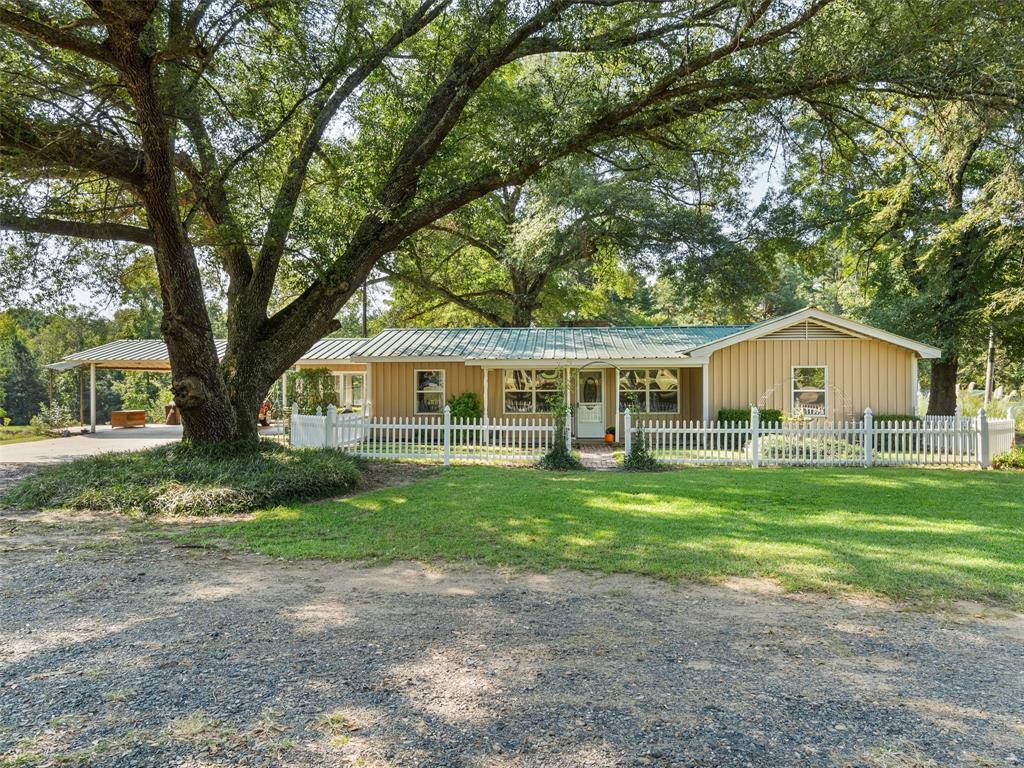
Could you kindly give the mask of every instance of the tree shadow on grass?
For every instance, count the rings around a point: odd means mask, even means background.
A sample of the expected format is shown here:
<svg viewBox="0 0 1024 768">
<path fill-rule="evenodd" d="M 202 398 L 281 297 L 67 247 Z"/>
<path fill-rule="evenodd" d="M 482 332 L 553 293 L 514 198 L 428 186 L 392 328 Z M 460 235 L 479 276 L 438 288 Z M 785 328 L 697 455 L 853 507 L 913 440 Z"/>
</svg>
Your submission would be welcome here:
<svg viewBox="0 0 1024 768">
<path fill-rule="evenodd" d="M 568 568 L 711 580 L 737 575 L 774 578 L 788 588 L 873 592 L 891 597 L 928 600 L 956 598 L 993 599 L 1024 606 L 1024 546 L 1020 535 L 1024 514 L 1018 486 L 999 476 L 967 472 L 819 470 L 700 470 L 639 475 L 583 473 L 558 474 L 463 467 L 413 485 L 329 502 L 282 508 L 261 513 L 254 519 L 207 530 L 202 535 L 223 537 L 273 556 L 392 561 L 403 559 L 462 561 L 545 570 Z"/>
</svg>

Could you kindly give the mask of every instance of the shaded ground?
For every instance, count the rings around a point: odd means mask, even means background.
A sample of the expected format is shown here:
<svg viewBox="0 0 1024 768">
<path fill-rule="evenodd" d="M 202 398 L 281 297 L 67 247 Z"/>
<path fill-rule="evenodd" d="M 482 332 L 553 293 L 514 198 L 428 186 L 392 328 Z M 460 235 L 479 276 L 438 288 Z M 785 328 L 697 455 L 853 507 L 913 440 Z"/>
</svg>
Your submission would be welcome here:
<svg viewBox="0 0 1024 768">
<path fill-rule="evenodd" d="M 562 571 L 540 577 L 406 564 L 370 568 L 314 561 L 286 562 L 248 554 L 178 547 L 154 530 L 116 518 L 76 516 L 73 526 L 53 516 L 5 514 L 0 524 L 0 764 L 139 766 L 333 765 L 530 766 L 992 766 L 1024 760 L 1024 621 L 1021 616 L 977 606 L 939 614 L 908 612 L 881 603 L 777 594 L 763 581 L 736 581 L 726 586 L 671 585 L 628 576 L 588 576 Z"/>
</svg>

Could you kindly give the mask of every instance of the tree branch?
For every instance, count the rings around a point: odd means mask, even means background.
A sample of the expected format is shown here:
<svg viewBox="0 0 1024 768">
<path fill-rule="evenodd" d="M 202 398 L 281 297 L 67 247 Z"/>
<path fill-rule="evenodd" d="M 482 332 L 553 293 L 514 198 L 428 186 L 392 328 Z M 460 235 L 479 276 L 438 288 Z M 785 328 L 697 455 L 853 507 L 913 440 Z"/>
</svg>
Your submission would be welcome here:
<svg viewBox="0 0 1024 768">
<path fill-rule="evenodd" d="M 0 8 L 0 24 L 14 31 L 52 46 L 78 53 L 96 61 L 112 65 L 113 60 L 109 50 L 103 45 L 66 29 L 58 29 L 24 15 L 5 8 Z M 39 16 L 45 18 L 45 11 L 37 5 L 23 2 L 22 4 L 36 11 Z"/>
<path fill-rule="evenodd" d="M 149 246 L 154 244 L 153 234 L 149 229 L 112 222 L 99 223 L 70 221 L 43 217 L 22 217 L 0 212 L 0 229 L 15 232 L 62 236 L 93 240 L 115 240 Z"/>
<path fill-rule="evenodd" d="M 120 181 L 134 188 L 142 187 L 145 177 L 145 159 L 142 152 L 127 145 L 115 143 L 84 126 L 68 126 L 37 120 L 31 120 L 5 111 L 0 113 L 0 156 L 17 165 L 19 156 L 31 156 L 35 166 L 39 164 L 53 168 L 67 168 L 98 173 Z"/>
</svg>

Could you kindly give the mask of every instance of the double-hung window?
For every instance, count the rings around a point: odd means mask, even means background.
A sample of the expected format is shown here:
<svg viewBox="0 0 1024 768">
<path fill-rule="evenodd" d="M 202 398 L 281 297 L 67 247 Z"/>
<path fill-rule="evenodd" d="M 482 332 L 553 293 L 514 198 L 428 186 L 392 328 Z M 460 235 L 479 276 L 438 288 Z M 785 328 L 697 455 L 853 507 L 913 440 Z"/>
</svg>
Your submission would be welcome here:
<svg viewBox="0 0 1024 768">
<path fill-rule="evenodd" d="M 361 409 L 364 403 L 364 374 L 344 372 L 335 374 L 335 384 L 338 397 L 338 404 L 341 408 L 345 408 L 357 410 Z"/>
<path fill-rule="evenodd" d="M 551 413 L 560 390 L 560 372 L 556 369 L 509 369 L 504 372 L 504 409 L 506 413 L 514 414 L 537 413 Z"/>
<path fill-rule="evenodd" d="M 445 370 L 414 370 L 414 382 L 415 414 L 420 415 L 428 415 L 439 414 L 443 412 L 445 397 Z"/>
<path fill-rule="evenodd" d="M 679 392 L 678 371 L 674 369 L 624 369 L 619 371 L 619 406 L 622 411 L 628 407 L 634 413 L 679 413 Z"/>
<path fill-rule="evenodd" d="M 792 390 L 791 411 L 793 416 L 824 417 L 827 413 L 827 370 L 825 366 L 794 366 L 792 370 Z"/>
</svg>

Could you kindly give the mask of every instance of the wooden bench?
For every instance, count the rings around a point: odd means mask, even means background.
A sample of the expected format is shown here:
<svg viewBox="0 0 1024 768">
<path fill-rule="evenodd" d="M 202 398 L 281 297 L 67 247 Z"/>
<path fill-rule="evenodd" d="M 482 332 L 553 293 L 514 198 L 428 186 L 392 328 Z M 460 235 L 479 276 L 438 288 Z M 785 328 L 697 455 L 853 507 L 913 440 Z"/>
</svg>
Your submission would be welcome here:
<svg viewBox="0 0 1024 768">
<path fill-rule="evenodd" d="M 142 410 L 126 410 L 124 411 L 112 411 L 110 415 L 110 422 L 112 428 L 144 427 L 146 423 L 146 411 Z"/>
</svg>

